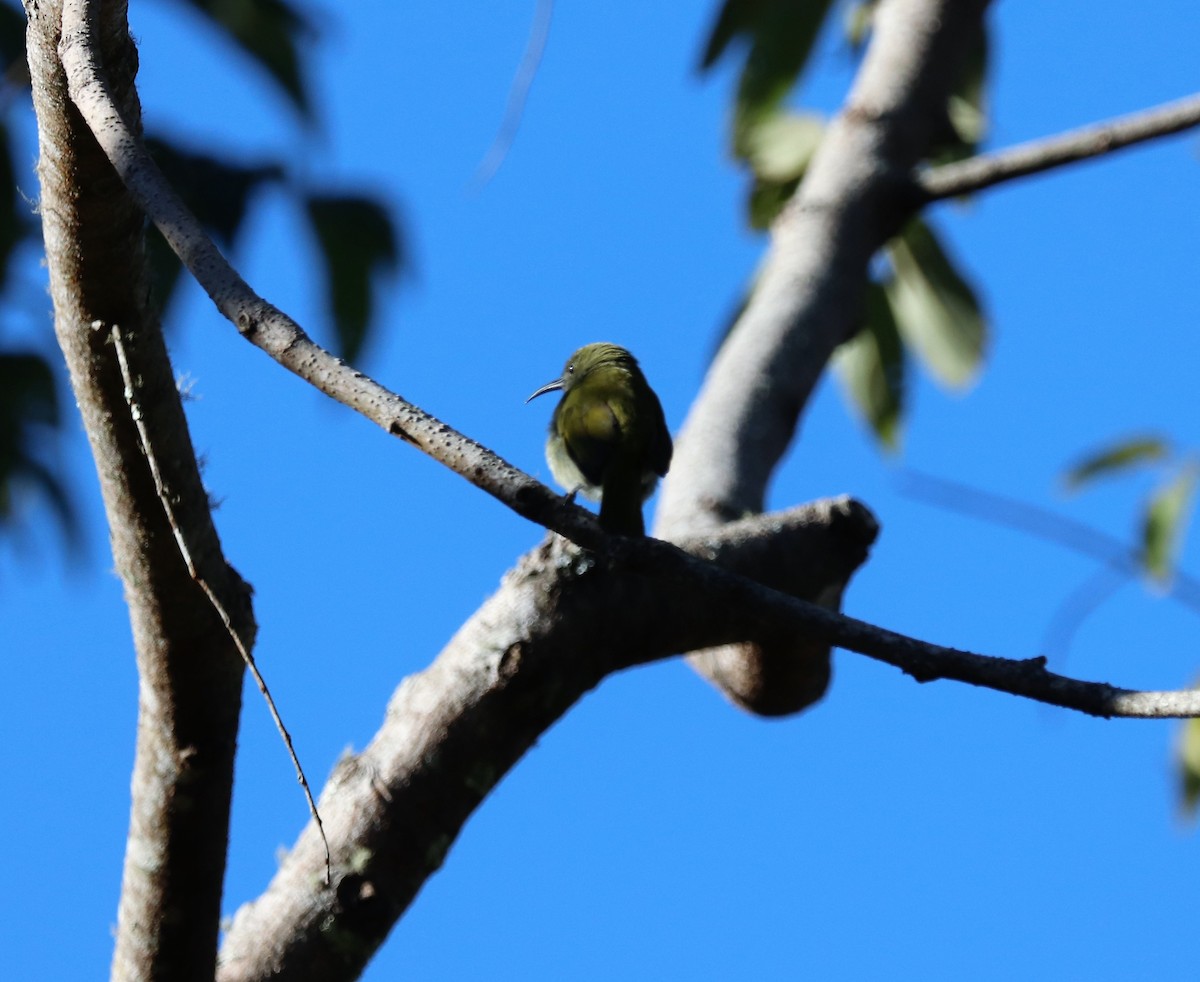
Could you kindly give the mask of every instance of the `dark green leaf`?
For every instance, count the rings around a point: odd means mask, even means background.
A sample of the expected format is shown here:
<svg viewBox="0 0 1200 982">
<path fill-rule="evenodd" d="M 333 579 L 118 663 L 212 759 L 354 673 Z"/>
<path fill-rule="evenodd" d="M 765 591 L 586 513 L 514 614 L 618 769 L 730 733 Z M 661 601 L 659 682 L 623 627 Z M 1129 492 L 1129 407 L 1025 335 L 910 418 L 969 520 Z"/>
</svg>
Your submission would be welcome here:
<svg viewBox="0 0 1200 982">
<path fill-rule="evenodd" d="M 184 0 L 205 15 L 262 68 L 286 93 L 301 116 L 311 119 L 311 106 L 302 67 L 300 45 L 316 34 L 315 25 L 287 0 Z"/>
<path fill-rule="evenodd" d="M 0 439 L 5 439 L 19 428 L 34 422 L 57 427 L 59 416 L 55 381 L 51 368 L 45 359 L 35 353 L 0 353 L 0 428 L 3 432 Z"/>
<path fill-rule="evenodd" d="M 23 66 L 26 60 L 25 49 L 26 18 L 19 6 L 12 6 L 4 2 L 0 7 L 0 73 L 5 79 L 7 84 L 11 84 L 12 80 L 10 73 L 14 67 L 19 65 Z M 22 67 L 18 69 L 24 73 L 26 69 Z M 27 74 L 24 83 L 28 84 Z"/>
<path fill-rule="evenodd" d="M 756 176 L 768 182 L 783 183 L 802 177 L 823 135 L 824 123 L 816 114 L 780 112 L 762 119 L 739 133 L 735 153 L 747 161 Z"/>
<path fill-rule="evenodd" d="M 77 544 L 79 540 L 78 521 L 60 478 L 37 457 L 45 442 L 45 432 L 38 433 L 38 427 L 55 428 L 60 424 L 55 378 L 48 362 L 39 355 L 27 353 L 0 353 L 0 524 L 13 518 L 14 489 L 24 483 L 41 492 L 56 513 L 70 543 Z"/>
<path fill-rule="evenodd" d="M 749 163 L 754 175 L 748 201 L 748 221 L 751 227 L 760 230 L 768 228 L 783 207 L 795 192 L 823 133 L 823 122 L 816 115 L 779 112 L 747 127 L 739 136 L 735 152 Z"/>
<path fill-rule="evenodd" d="M 747 203 L 747 220 L 751 228 L 761 231 L 767 230 L 783 208 L 793 196 L 800 183 L 798 178 L 781 184 L 757 179 L 752 183 Z"/>
<path fill-rule="evenodd" d="M 987 130 L 986 86 L 989 58 L 987 34 L 981 29 L 968 57 L 961 81 L 952 93 L 949 101 L 948 112 L 951 122 L 962 144 L 972 152 L 983 139 Z"/>
<path fill-rule="evenodd" d="M 830 0 L 769 0 L 763 3 L 751 46 L 740 78 L 733 130 L 736 143 L 741 132 L 763 118 L 775 114 L 794 85 L 807 60 L 830 5 Z"/>
<path fill-rule="evenodd" d="M 981 28 L 977 33 L 966 57 L 959 80 L 948 98 L 943 119 L 932 137 L 929 158 L 933 164 L 947 163 L 973 155 L 986 134 L 988 122 L 986 99 L 986 84 L 988 69 L 988 44 L 986 31 Z"/>
<path fill-rule="evenodd" d="M 1183 540 L 1200 471 L 1193 462 L 1181 468 L 1171 481 L 1158 489 L 1148 500 L 1143 520 L 1143 564 L 1148 574 L 1160 581 L 1167 581 L 1172 574 L 1177 556 Z"/>
<path fill-rule="evenodd" d="M 1063 478 L 1068 489 L 1075 490 L 1096 479 L 1148 463 L 1160 461 L 1169 456 L 1169 448 L 1163 440 L 1153 437 L 1139 437 L 1123 440 L 1089 455 L 1071 468 Z"/>
<path fill-rule="evenodd" d="M 710 69 L 721 57 L 731 42 L 738 34 L 751 33 L 758 11 L 763 5 L 762 0 L 725 0 L 719 13 L 705 48 L 700 67 L 702 71 Z"/>
<path fill-rule="evenodd" d="M 25 482 L 33 486 L 40 492 L 55 514 L 69 546 L 76 549 L 82 545 L 82 535 L 78 516 L 62 481 L 56 473 L 32 456 L 21 455 L 11 470 L 9 484 L 14 485 Z M 11 509 L 12 495 L 6 492 L 5 496 Z M 5 515 L 12 516 L 10 511 Z"/>
<path fill-rule="evenodd" d="M 970 382 L 980 368 L 987 337 L 986 325 L 973 290 L 956 270 L 929 227 L 915 218 L 887 246 L 894 274 L 886 285 L 889 301 L 901 335 L 907 344 L 914 349 L 937 379 L 951 386 L 963 386 Z"/>
<path fill-rule="evenodd" d="M 388 210 L 376 201 L 362 196 L 311 195 L 307 200 L 307 211 L 325 267 L 328 298 L 341 356 L 351 362 L 357 358 L 365 341 L 375 303 L 374 291 L 382 274 L 405 271 L 405 261 L 402 239 Z"/>
<path fill-rule="evenodd" d="M 0 286 L 4 283 L 7 277 L 9 261 L 15 249 L 22 240 L 37 235 L 40 230 L 30 218 L 30 212 L 18 190 L 15 170 L 13 166 L 12 149 L 8 127 L 0 122 Z"/>
<path fill-rule="evenodd" d="M 247 213 L 251 197 L 264 186 L 284 181 L 284 169 L 276 163 L 242 164 L 186 149 L 158 137 L 147 137 L 146 144 L 165 176 L 196 217 L 213 235 L 222 247 L 229 248 L 234 245 Z M 149 256 L 156 293 L 165 308 L 169 301 L 181 269 L 178 259 L 155 230 L 149 237 Z"/>
<path fill-rule="evenodd" d="M 869 423 L 883 446 L 889 450 L 899 449 L 905 392 L 905 358 L 904 349 L 885 290 L 873 282 L 868 288 L 865 324 L 856 336 L 839 347 L 835 355 L 835 365 L 844 387 L 852 402 Z"/>
<path fill-rule="evenodd" d="M 1200 719 L 1184 720 L 1179 740 L 1177 757 L 1180 800 L 1184 814 L 1194 818 L 1200 798 Z"/>
<path fill-rule="evenodd" d="M 728 51 L 734 39 L 748 43 L 748 49 L 740 77 L 733 129 L 735 145 L 739 144 L 743 130 L 776 113 L 804 67 L 832 0 L 725 0 L 710 35 L 701 63 L 701 70 L 707 70 Z"/>
</svg>

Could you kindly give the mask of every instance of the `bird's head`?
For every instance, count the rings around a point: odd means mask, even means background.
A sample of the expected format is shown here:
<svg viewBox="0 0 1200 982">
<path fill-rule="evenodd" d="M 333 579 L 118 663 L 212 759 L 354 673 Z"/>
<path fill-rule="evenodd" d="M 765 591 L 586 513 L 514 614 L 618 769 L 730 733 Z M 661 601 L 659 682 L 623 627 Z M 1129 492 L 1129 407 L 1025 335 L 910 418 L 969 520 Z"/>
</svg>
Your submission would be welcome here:
<svg viewBox="0 0 1200 982">
<path fill-rule="evenodd" d="M 527 400 L 528 402 L 539 396 L 552 391 L 568 392 L 593 373 L 614 369 L 629 372 L 637 367 L 636 360 L 629 351 L 617 345 L 605 341 L 586 345 L 574 352 L 568 360 L 560 377 L 538 388 Z"/>
</svg>

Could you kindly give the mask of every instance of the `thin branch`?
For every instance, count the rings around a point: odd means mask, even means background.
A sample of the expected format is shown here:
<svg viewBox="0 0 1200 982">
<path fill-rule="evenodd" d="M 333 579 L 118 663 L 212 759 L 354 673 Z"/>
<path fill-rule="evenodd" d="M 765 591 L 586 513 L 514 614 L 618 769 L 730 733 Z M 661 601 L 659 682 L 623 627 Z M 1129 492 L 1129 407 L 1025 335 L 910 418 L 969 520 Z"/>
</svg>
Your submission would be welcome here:
<svg viewBox="0 0 1200 982">
<path fill-rule="evenodd" d="M 1003 151 L 978 156 L 922 171 L 915 179 L 923 201 L 933 201 L 975 192 L 1000 183 L 1113 152 L 1136 144 L 1182 132 L 1200 125 L 1200 93 L 1169 103 L 1059 135 L 1022 144 Z"/>
<path fill-rule="evenodd" d="M 506 157 L 514 141 L 523 116 L 529 93 L 543 56 L 549 33 L 554 7 L 554 0 L 537 0 L 537 6 L 526 47 L 511 86 L 502 122 L 492 143 L 476 170 L 471 183 L 474 190 L 479 190 L 492 179 Z"/>
<path fill-rule="evenodd" d="M 160 502 L 190 576 L 201 588 L 221 620 L 238 652 L 257 685 L 293 764 L 310 812 L 320 835 L 324 850 L 326 887 L 332 885 L 332 867 L 329 847 L 321 817 L 289 732 L 285 726 L 265 681 L 247 645 L 239 635 L 230 614 L 194 561 L 183 527 L 175 515 L 171 494 L 165 483 L 151 440 L 142 409 L 137 400 L 135 388 L 119 326 L 112 325 L 111 335 L 125 388 L 125 396 L 140 439 L 142 453 L 148 463 Z M 104 325 L 97 321 L 92 326 L 98 330 Z"/>
<path fill-rule="evenodd" d="M 1138 550 L 1099 530 L 1070 518 L 1009 497 L 910 469 L 899 474 L 899 489 L 901 493 L 989 522 L 1005 526 L 1092 558 L 1128 579 L 1136 579 L 1146 571 Z M 1165 595 L 1200 614 L 1200 580 L 1178 568 L 1166 588 Z"/>
<path fill-rule="evenodd" d="M 86 15 L 94 0 L 65 0 L 60 55 L 67 74 L 70 96 L 127 188 L 222 314 L 237 326 L 239 332 L 273 359 L 327 395 L 414 446 L 531 521 L 559 532 L 582 545 L 598 546 L 605 538 L 591 513 L 563 498 L 481 445 L 354 369 L 312 340 L 292 318 L 256 294 L 228 262 L 161 173 L 138 136 L 131 130 L 113 101 L 86 31 Z"/>
<path fill-rule="evenodd" d="M 677 589 L 707 588 L 707 602 L 722 610 L 744 603 L 747 611 L 776 620 L 778 628 L 804 632 L 896 666 L 921 681 L 956 679 L 1099 716 L 1172 717 L 1200 715 L 1200 692 L 1139 692 L 1070 679 L 1045 671 L 1044 659 L 1014 660 L 964 652 L 898 634 L 771 590 L 749 579 L 699 561 L 664 541 L 606 537 L 590 513 L 568 502 L 501 458 L 342 362 L 310 339 L 297 323 L 255 294 L 221 255 L 163 177 L 110 98 L 85 34 L 77 29 L 90 0 L 66 0 L 60 53 L 68 74 L 71 97 L 132 194 L 216 304 L 249 340 L 326 394 L 406 440 L 526 518 L 560 533 L 577 544 L 610 557 L 619 565 L 640 571 L 655 570 Z"/>
</svg>

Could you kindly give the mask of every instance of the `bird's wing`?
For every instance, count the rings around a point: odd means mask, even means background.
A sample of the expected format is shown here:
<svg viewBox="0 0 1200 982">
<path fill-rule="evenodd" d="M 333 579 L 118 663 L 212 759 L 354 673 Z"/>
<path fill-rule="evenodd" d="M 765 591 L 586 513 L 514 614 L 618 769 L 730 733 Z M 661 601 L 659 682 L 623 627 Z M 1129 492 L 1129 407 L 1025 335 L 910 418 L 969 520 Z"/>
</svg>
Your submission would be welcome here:
<svg viewBox="0 0 1200 982">
<path fill-rule="evenodd" d="M 593 485 L 600 485 L 611 456 L 619 444 L 622 429 L 620 420 L 609 400 L 589 400 L 581 407 L 569 403 L 563 407 L 562 433 L 570 456 L 585 478 Z"/>
</svg>

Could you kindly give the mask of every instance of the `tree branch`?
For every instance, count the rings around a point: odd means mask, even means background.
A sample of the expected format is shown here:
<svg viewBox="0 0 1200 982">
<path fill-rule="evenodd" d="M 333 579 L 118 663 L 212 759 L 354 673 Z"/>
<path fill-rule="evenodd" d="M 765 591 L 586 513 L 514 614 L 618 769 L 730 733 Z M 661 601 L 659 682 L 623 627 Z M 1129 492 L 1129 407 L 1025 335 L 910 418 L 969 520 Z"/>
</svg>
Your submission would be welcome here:
<svg viewBox="0 0 1200 982">
<path fill-rule="evenodd" d="M 984 155 L 917 172 L 915 180 L 922 203 L 968 194 L 1008 181 L 1116 151 L 1140 143 L 1185 131 L 1200 125 L 1200 93 L 1189 97 L 1102 123 Z"/>
<path fill-rule="evenodd" d="M 72 66 L 72 96 L 132 192 L 216 303 L 248 339 L 316 387 L 419 448 L 527 518 L 563 533 L 588 551 L 570 548 L 554 537 L 519 563 L 498 592 L 467 622 L 428 669 L 405 680 L 394 696 L 383 725 L 365 752 L 342 762 L 322 795 L 321 806 L 339 875 L 335 891 L 320 890 L 321 851 L 314 829 L 307 828 L 264 896 L 238 913 L 221 955 L 220 978 L 354 978 L 445 854 L 467 816 L 547 727 L 608 673 L 684 651 L 741 641 L 813 640 L 840 645 L 900 667 L 922 681 L 949 677 L 1098 715 L 1161 716 L 1200 713 L 1198 693 L 1136 693 L 1048 673 L 1042 660 L 1012 661 L 932 645 L 835 614 L 710 562 L 736 566 L 758 544 L 768 553 L 748 563 L 758 577 L 778 551 L 802 566 L 817 556 L 831 560 L 818 578 L 827 585 L 845 583 L 874 535 L 875 524 L 863 507 L 845 501 L 800 522 L 776 515 L 755 517 L 685 541 L 704 561 L 662 541 L 605 537 L 592 518 L 490 452 L 336 359 L 313 342 L 298 325 L 254 294 L 218 253 L 164 182 L 112 102 L 82 37 L 64 37 L 63 59 Z M 876 33 L 916 31 L 926 58 L 937 58 L 954 37 L 960 5 L 897 0 Z M 863 83 L 849 115 L 871 120 L 869 143 L 885 138 L 879 127 L 895 107 L 871 100 L 872 87 Z M 820 211 L 835 178 L 829 164 L 807 207 Z M 842 306 L 854 293 L 845 279 L 830 311 L 850 316 Z M 855 211 L 884 200 L 855 187 Z M 913 65 L 901 72 L 901 88 L 933 84 L 906 78 Z M 777 273 L 801 293 L 786 261 Z M 950 24 L 947 40 L 926 37 L 943 29 L 935 16 Z M 783 575 L 783 588 L 799 592 L 805 585 Z M 849 532 L 849 542 L 822 541 L 840 530 Z M 906 130 L 889 136 L 903 142 L 913 135 Z"/>
<path fill-rule="evenodd" d="M 40 202 L 55 328 L 98 471 L 114 556 L 128 603 L 139 672 L 139 709 L 130 819 L 112 973 L 113 979 L 209 979 L 213 976 L 243 669 L 233 639 L 183 562 L 126 400 L 125 384 L 111 341 L 111 327 L 120 325 L 133 391 L 180 529 L 190 545 L 196 565 L 230 614 L 235 631 L 249 644 L 255 634 L 248 589 L 223 558 L 156 315 L 149 307 L 143 247 L 144 218 L 69 100 L 67 81 L 57 53 L 62 13 L 57 0 L 27 0 L 27 51 L 38 127 Z M 114 66 L 113 104 L 137 132 L 141 113 L 133 84 L 137 58 L 128 31 L 124 2 L 109 2 L 81 30 Z"/>
<path fill-rule="evenodd" d="M 768 480 L 794 437 L 799 418 L 835 348 L 858 330 L 869 262 L 912 209 L 903 192 L 910 173 L 926 153 L 964 55 L 981 24 L 987 0 L 884 0 L 876 12 L 872 37 L 857 78 L 842 110 L 832 121 L 797 192 L 771 229 L 771 245 L 744 312 L 714 359 L 677 441 L 672 467 L 664 482 L 655 534 L 676 541 L 712 525 L 763 510 Z M 695 668 L 737 702 L 759 712 L 795 711 L 821 695 L 820 677 L 796 675 L 790 692 L 779 684 L 795 660 L 790 648 L 739 647 L 698 653 L 689 660 Z M 766 689 L 755 682 L 771 678 L 768 702 Z"/>
<path fill-rule="evenodd" d="M 220 982 L 278 979 L 330 982 L 355 977 L 431 874 L 440 866 L 465 820 L 517 760 L 557 718 L 608 674 L 691 648 L 784 632 L 833 641 L 903 668 L 919 680 L 956 678 L 1099 715 L 1159 716 L 1200 712 L 1200 692 L 1133 693 L 1100 683 L 1078 682 L 1046 671 L 1043 659 L 1011 661 L 930 645 L 846 618 L 762 586 L 658 540 L 620 540 L 608 554 L 586 554 L 553 537 L 520 561 L 499 590 L 460 630 L 429 668 L 405 680 L 389 705 L 383 725 L 364 752 L 341 760 L 320 802 L 335 855 L 355 857 L 334 894 L 318 889 L 322 855 L 312 828 L 305 830 L 263 896 L 239 910 L 226 936 L 221 958 Z M 798 556 L 839 554 L 821 545 L 822 537 L 847 535 L 860 543 L 860 559 L 874 525 L 864 528 L 861 507 L 845 500 L 733 523 L 685 545 L 689 552 L 739 566 L 761 549 L 784 563 Z M 820 571 L 819 580 L 849 576 L 846 566 Z"/>
<path fill-rule="evenodd" d="M 1144 706 L 1131 714 L 1128 703 L 1097 699 L 1097 693 L 1132 693 L 1083 682 L 1017 690 L 1014 680 L 1028 678 L 1027 662 L 961 653 L 890 632 L 778 593 L 761 584 L 687 556 L 667 542 L 606 536 L 590 513 L 571 504 L 493 453 L 347 365 L 313 342 L 295 322 L 253 293 L 221 255 L 171 189 L 132 133 L 123 125 L 85 47 L 72 47 L 64 36 L 63 62 L 82 69 L 71 90 L 86 119 L 100 130 L 101 141 L 134 194 L 226 316 L 276 360 L 330 396 L 406 440 L 519 513 L 621 567 L 643 572 L 652 568 L 689 588 L 727 589 L 731 598 L 767 605 L 756 610 L 788 612 L 778 627 L 809 630 L 824 640 L 893 664 L 921 680 L 955 678 L 1098 715 L 1143 715 Z M 754 635 L 777 626 L 758 622 Z M 87 6 L 88 0 L 67 0 L 67 6 Z M 775 515 L 746 521 L 776 522 Z M 1153 714 L 1178 715 L 1176 709 Z M 1026 666 L 1014 675 L 1013 666 Z"/>
<path fill-rule="evenodd" d="M 487 449 L 350 366 L 312 340 L 292 318 L 256 294 L 229 263 L 171 187 L 114 101 L 103 68 L 83 26 L 94 0 L 65 0 L 60 53 L 68 74 L 70 96 L 131 195 L 225 317 L 235 324 L 241 334 L 273 359 L 327 395 L 419 449 L 530 521 L 561 533 L 582 546 L 600 546 L 605 538 L 591 512 L 571 503 Z"/>
</svg>

